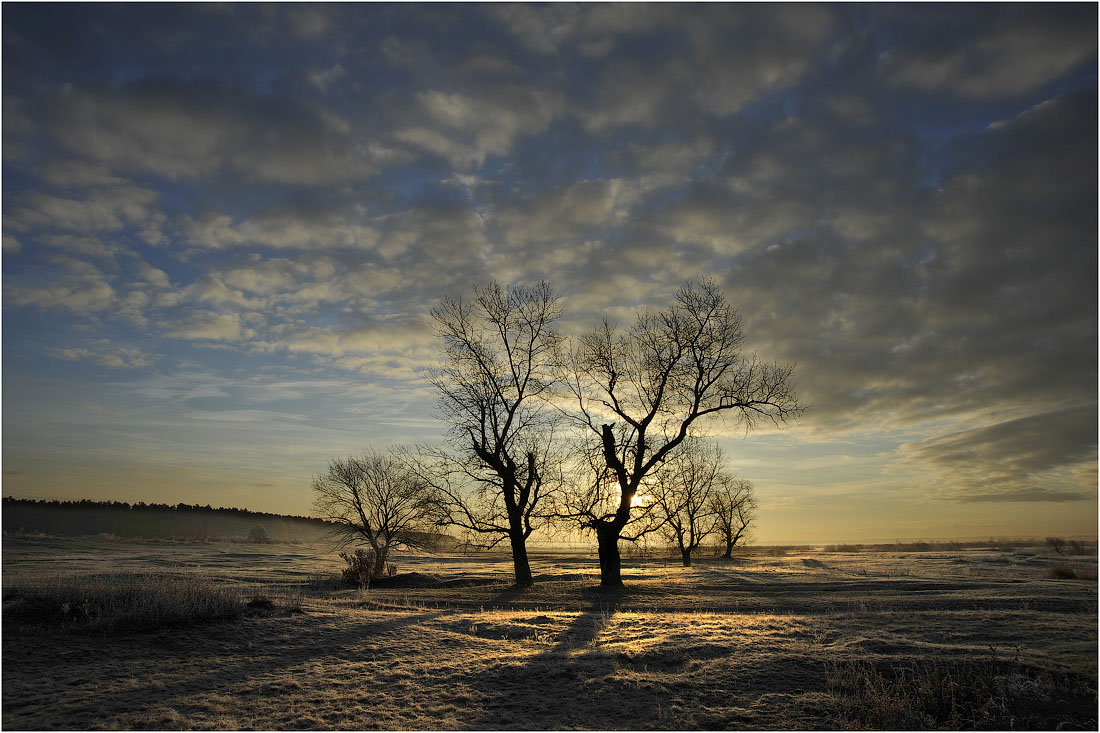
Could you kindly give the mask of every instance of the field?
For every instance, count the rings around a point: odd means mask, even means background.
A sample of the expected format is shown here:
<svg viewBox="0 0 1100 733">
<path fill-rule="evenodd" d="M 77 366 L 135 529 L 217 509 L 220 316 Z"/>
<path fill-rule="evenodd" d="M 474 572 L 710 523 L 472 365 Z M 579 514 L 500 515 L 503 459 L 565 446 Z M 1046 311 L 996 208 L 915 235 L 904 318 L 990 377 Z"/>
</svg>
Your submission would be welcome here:
<svg viewBox="0 0 1100 733">
<path fill-rule="evenodd" d="M 1097 555 L 1063 558 L 1042 547 L 988 548 L 917 552 L 757 548 L 729 562 L 705 557 L 688 570 L 663 559 L 626 560 L 622 591 L 599 591 L 596 558 L 587 554 L 534 554 L 535 588 L 522 592 L 509 587 L 509 558 L 497 555 L 397 557 L 397 576 L 363 591 L 337 582 L 343 561 L 326 547 L 4 536 L 3 727 L 8 730 L 121 728 L 386 729 L 546 729 L 1097 728 Z M 237 612 L 218 617 L 164 621 L 139 632 L 67 621 L 37 623 L 27 610 L 36 595 L 74 587 L 89 597 L 109 586 L 187 587 L 191 581 L 236 603 Z"/>
</svg>

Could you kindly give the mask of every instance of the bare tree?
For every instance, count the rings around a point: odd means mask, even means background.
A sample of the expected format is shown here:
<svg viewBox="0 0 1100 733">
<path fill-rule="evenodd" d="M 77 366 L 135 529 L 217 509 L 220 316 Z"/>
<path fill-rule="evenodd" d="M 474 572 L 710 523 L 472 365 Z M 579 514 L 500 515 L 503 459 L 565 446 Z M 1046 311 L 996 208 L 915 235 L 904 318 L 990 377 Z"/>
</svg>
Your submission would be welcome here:
<svg viewBox="0 0 1100 733">
<path fill-rule="evenodd" d="M 383 576 L 389 552 L 394 548 L 431 549 L 433 538 L 432 531 L 438 505 L 432 487 L 425 483 L 393 452 L 382 453 L 369 449 L 361 455 L 331 459 L 327 472 L 313 479 L 314 509 L 316 514 L 334 525 L 333 533 L 343 545 L 365 542 L 373 552 L 372 580 Z"/>
<path fill-rule="evenodd" d="M 690 437 L 655 471 L 654 496 L 661 515 L 661 533 L 670 544 L 674 543 L 680 552 L 684 568 L 692 565 L 692 553 L 717 529 L 714 503 L 715 493 L 723 479 L 729 475 L 724 472 L 724 458 L 718 444 Z"/>
<path fill-rule="evenodd" d="M 578 522 L 582 530 L 598 533 L 598 529 L 615 521 L 622 498 L 622 491 L 615 473 L 608 467 L 603 455 L 601 442 L 590 435 L 581 434 L 573 447 L 574 463 L 569 472 L 571 483 L 556 495 L 555 519 Z M 658 503 L 652 494 L 640 493 L 633 497 L 631 511 L 619 531 L 618 540 L 634 543 L 643 542 L 648 536 L 661 528 L 663 521 Z"/>
<path fill-rule="evenodd" d="M 526 546 L 527 537 L 546 519 L 543 509 L 547 493 L 560 483 L 560 469 L 554 451 L 554 413 L 546 401 L 554 388 L 558 350 L 562 339 L 554 327 L 561 313 L 557 297 L 548 283 L 503 288 L 495 282 L 474 290 L 473 300 L 446 298 L 431 312 L 444 345 L 444 364 L 431 374 L 443 416 L 450 425 L 448 440 L 451 449 L 428 452 L 434 461 L 426 475 L 432 476 L 443 500 L 446 521 L 467 531 L 484 546 L 494 546 L 507 538 L 511 546 L 516 586 L 527 587 L 533 582 Z"/>
<path fill-rule="evenodd" d="M 606 322 L 576 340 L 568 359 L 565 380 L 576 401 L 575 419 L 599 442 L 604 464 L 619 492 L 613 515 L 597 519 L 581 518 L 597 535 L 602 585 L 621 586 L 620 533 L 629 521 L 644 482 L 699 426 L 699 422 L 709 417 L 734 417 L 747 432 L 764 420 L 780 425 L 805 410 L 797 401 L 792 382 L 793 367 L 758 362 L 754 356 L 743 354 L 742 320 L 712 280 L 682 286 L 671 305 L 660 312 L 644 312 L 625 333 Z"/>
<path fill-rule="evenodd" d="M 746 538 L 756 516 L 756 501 L 753 484 L 747 480 L 734 477 L 724 473 L 719 475 L 710 500 L 715 519 L 715 529 L 724 542 L 724 558 L 731 558 L 734 545 Z"/>
</svg>

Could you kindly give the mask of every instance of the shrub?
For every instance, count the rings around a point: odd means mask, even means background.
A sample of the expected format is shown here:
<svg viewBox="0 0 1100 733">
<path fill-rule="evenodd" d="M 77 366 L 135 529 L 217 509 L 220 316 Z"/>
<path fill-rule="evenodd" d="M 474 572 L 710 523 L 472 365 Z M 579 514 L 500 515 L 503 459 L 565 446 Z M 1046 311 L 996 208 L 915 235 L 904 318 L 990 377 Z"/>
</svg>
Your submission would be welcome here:
<svg viewBox="0 0 1100 733">
<path fill-rule="evenodd" d="M 264 544 L 271 543 L 265 529 L 262 525 L 257 524 L 250 529 L 248 535 L 248 541 L 251 543 L 257 543 Z"/>
<path fill-rule="evenodd" d="M 374 572 L 375 562 L 375 552 L 370 549 L 359 548 L 355 550 L 353 554 L 340 553 L 341 558 L 345 560 L 347 567 L 342 570 L 342 580 L 349 585 L 368 586 Z"/>
<path fill-rule="evenodd" d="M 1078 575 L 1076 571 L 1072 566 L 1063 563 L 1059 563 L 1050 567 L 1044 576 L 1049 579 L 1077 579 Z"/>
<path fill-rule="evenodd" d="M 65 631 L 105 633 L 139 631 L 208 621 L 238 618 L 246 608 L 239 593 L 193 577 L 161 575 L 139 576 L 95 576 L 60 578 L 46 587 L 14 590 L 4 594 L 3 624 L 59 628 Z"/>
<path fill-rule="evenodd" d="M 1066 541 L 1064 538 L 1051 536 L 1045 539 L 1046 544 L 1050 546 L 1057 554 L 1064 554 L 1064 550 L 1066 545 Z"/>
</svg>

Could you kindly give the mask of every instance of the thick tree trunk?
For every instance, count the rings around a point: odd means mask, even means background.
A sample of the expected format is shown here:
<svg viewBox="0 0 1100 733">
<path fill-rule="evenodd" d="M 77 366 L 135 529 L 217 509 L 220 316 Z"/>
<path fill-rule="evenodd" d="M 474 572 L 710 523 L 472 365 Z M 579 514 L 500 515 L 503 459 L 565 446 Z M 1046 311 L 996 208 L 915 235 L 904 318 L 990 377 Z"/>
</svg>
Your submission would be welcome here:
<svg viewBox="0 0 1100 733">
<path fill-rule="evenodd" d="M 686 567 L 692 567 L 691 550 L 681 550 L 683 566 Z"/>
<path fill-rule="evenodd" d="M 374 563 L 371 573 L 371 579 L 375 580 L 383 578 L 385 574 L 385 569 L 387 557 L 387 553 L 382 550 L 375 550 Z"/>
<path fill-rule="evenodd" d="M 533 586 L 533 579 L 530 567 L 525 543 L 525 539 L 522 534 L 512 533 L 510 537 L 515 579 L 514 585 L 517 587 L 529 587 Z"/>
<path fill-rule="evenodd" d="M 727 540 L 725 544 L 726 545 L 725 552 L 723 556 L 726 559 L 732 559 L 732 551 L 734 546 L 734 542 Z"/>
<path fill-rule="evenodd" d="M 619 537 L 619 528 L 597 528 L 598 551 L 601 571 L 601 586 L 608 587 L 619 587 L 623 585 L 621 575 L 621 558 L 618 545 Z"/>
</svg>

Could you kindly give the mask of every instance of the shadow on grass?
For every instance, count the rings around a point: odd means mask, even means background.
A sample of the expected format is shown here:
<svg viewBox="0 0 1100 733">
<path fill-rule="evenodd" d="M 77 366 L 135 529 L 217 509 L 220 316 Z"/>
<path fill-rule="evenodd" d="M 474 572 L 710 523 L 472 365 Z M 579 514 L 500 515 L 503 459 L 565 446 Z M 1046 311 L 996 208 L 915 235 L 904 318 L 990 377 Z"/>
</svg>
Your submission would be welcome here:
<svg viewBox="0 0 1100 733">
<path fill-rule="evenodd" d="M 619 706 L 630 707 L 619 720 L 650 720 L 657 700 L 615 691 L 622 683 L 612 678 L 615 667 L 614 658 L 598 648 L 597 639 L 617 611 L 629 591 L 622 589 L 605 589 L 597 587 L 587 591 L 590 602 L 588 609 L 578 614 L 558 636 L 552 647 L 518 664 L 505 660 L 489 665 L 485 672 L 473 676 L 467 683 L 484 697 L 483 716 L 469 723 L 471 729 L 514 729 L 520 721 L 538 721 L 538 726 L 545 729 L 602 727 L 609 718 L 609 712 Z M 515 597 L 520 593 L 506 593 L 501 595 Z"/>
</svg>

